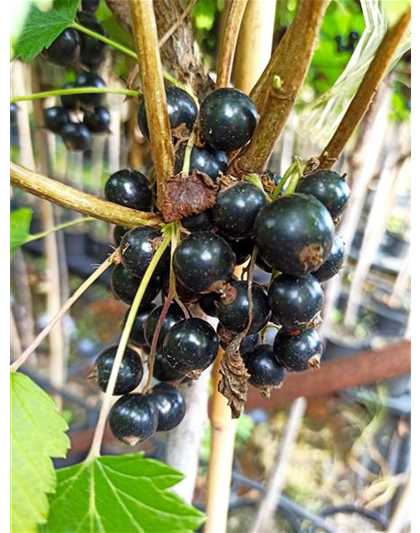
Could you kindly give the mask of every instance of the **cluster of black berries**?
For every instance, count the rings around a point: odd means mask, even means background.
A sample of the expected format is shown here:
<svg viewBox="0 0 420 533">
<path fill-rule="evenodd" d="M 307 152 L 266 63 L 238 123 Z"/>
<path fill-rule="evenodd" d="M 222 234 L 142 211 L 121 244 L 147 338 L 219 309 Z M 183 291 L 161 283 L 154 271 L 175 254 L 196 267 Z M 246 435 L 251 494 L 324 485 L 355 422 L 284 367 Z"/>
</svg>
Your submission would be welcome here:
<svg viewBox="0 0 420 533">
<path fill-rule="evenodd" d="M 343 40 L 343 36 L 339 33 L 335 38 L 335 40 L 337 44 L 337 51 L 340 52 L 352 52 L 355 50 L 356 44 L 359 38 L 359 32 L 355 30 L 353 30 L 349 32 L 347 39 L 347 44 L 344 44 Z"/>
<path fill-rule="evenodd" d="M 61 106 L 55 106 L 44 110 L 44 124 L 47 129 L 56 134 L 61 136 L 67 148 L 73 151 L 85 151 L 91 148 L 92 142 L 92 134 L 101 134 L 109 132 L 110 120 L 110 114 L 108 109 L 102 105 L 104 98 L 104 94 L 83 94 L 79 95 L 66 95 L 61 97 Z M 53 63 L 60 66 L 73 66 L 77 69 L 81 68 L 89 70 L 79 74 L 74 82 L 66 84 L 63 88 L 67 89 L 91 87 L 100 88 L 106 88 L 104 80 L 95 72 L 104 61 L 106 52 L 106 44 L 73 28 L 67 28 L 52 44 L 46 51 L 45 55 Z M 78 12 L 77 19 L 80 24 L 97 33 L 106 36 L 106 30 L 93 14 L 99 4 L 99 0 L 83 0 L 82 5 L 82 11 Z M 82 122 L 76 120 L 80 111 L 84 112 Z"/>
<path fill-rule="evenodd" d="M 122 362 L 115 394 L 123 394 L 111 410 L 110 423 L 114 435 L 124 442 L 135 443 L 148 437 L 157 429 L 169 429 L 179 424 L 185 413 L 185 405 L 173 382 L 196 378 L 215 361 L 219 344 L 224 348 L 240 336 L 239 351 L 249 374 L 249 383 L 262 390 L 280 385 L 286 371 L 300 371 L 319 366 L 322 350 L 321 342 L 316 330 L 323 301 L 322 283 L 337 273 L 343 261 L 343 242 L 335 233 L 335 226 L 349 201 L 350 191 L 343 177 L 331 171 L 317 171 L 301 179 L 295 193 L 283 195 L 271 202 L 262 188 L 248 182 L 222 178 L 228 166 L 226 153 L 239 149 L 250 140 L 257 122 L 257 113 L 254 104 L 246 95 L 234 89 L 217 89 L 203 100 L 199 112 L 193 99 L 181 89 L 170 87 L 166 90 L 169 118 L 173 132 L 181 127 L 190 131 L 196 127 L 200 144 L 192 149 L 189 169 L 204 172 L 219 188 L 214 205 L 202 213 L 180 220 L 187 233 L 175 250 L 172 258 L 177 294 L 185 309 L 173 302 L 162 321 L 163 306 L 152 303 L 161 291 L 165 297 L 169 286 L 170 252 L 165 251 L 154 272 L 137 314 L 130 341 L 148 355 L 158 321 L 163 323 L 157 341 L 153 377 L 161 382 L 144 394 L 128 394 L 140 383 L 143 373 L 139 357 L 130 351 L 131 364 Z M 121 260 L 112 273 L 112 291 L 117 298 L 130 305 L 162 239 L 161 231 L 149 226 L 141 226 L 131 230 L 117 227 L 114 234 Z M 110 177 L 105 187 L 107 200 L 141 211 L 152 211 L 155 205 L 153 188 L 145 176 L 136 170 L 121 170 Z M 258 266 L 273 274 L 269 287 L 235 277 L 234 269 L 252 257 Z M 105 388 L 115 354 L 114 348 L 100 355 L 97 365 L 99 383 Z M 272 347 L 264 342 L 264 331 L 271 320 L 279 329 Z M 192 316 L 198 307 L 207 315 L 219 319 L 217 331 L 205 320 Z M 139 124 L 144 136 L 148 136 L 144 104 L 140 102 Z M 176 154 L 178 170 L 182 168 L 186 146 L 181 144 Z M 279 177 L 271 173 L 269 177 L 275 185 Z"/>
</svg>

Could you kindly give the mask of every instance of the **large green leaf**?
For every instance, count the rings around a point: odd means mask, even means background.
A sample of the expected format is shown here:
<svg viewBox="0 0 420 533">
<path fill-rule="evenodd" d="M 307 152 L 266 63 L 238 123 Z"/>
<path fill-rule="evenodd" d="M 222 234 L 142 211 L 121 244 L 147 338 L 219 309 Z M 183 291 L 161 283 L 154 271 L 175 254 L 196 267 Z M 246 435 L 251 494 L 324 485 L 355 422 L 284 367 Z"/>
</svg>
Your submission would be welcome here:
<svg viewBox="0 0 420 533">
<path fill-rule="evenodd" d="M 47 521 L 49 504 L 47 494 L 54 491 L 56 484 L 56 477 L 51 457 L 65 457 L 69 444 L 69 440 L 66 434 L 67 424 L 58 413 L 56 406 L 52 399 L 28 377 L 20 373 L 11 372 L 11 529 L 13 533 L 34 533 L 38 531 L 37 525 Z"/>
<path fill-rule="evenodd" d="M 15 251 L 27 241 L 30 235 L 29 233 L 30 225 L 32 219 L 33 213 L 31 209 L 27 208 L 22 208 L 11 212 L 10 217 L 10 254 L 13 255 Z"/>
<path fill-rule="evenodd" d="M 161 462 L 143 458 L 138 453 L 115 457 L 101 457 L 67 468 L 57 471 L 58 483 L 56 493 L 50 498 L 50 512 L 47 525 L 41 531 L 51 533 L 66 533 L 78 531 L 82 533 L 185 533 L 195 531 L 204 521 L 204 514 L 184 502 L 181 498 L 166 490 L 182 480 L 183 475 Z"/>
<path fill-rule="evenodd" d="M 79 0 L 54 0 L 51 10 L 46 11 L 42 11 L 36 3 L 32 5 L 23 29 L 16 44 L 15 51 L 16 57 L 20 57 L 24 62 L 31 62 L 44 48 L 48 48 L 66 27 L 73 22 L 78 8 Z"/>
</svg>

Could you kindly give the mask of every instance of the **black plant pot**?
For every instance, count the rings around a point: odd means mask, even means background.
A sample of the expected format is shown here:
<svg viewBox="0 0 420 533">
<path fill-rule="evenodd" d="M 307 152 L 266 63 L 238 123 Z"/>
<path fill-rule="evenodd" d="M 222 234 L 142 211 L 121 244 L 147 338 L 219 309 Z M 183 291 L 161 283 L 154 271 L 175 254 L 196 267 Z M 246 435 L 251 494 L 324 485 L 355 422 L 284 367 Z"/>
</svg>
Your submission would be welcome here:
<svg viewBox="0 0 420 533">
<path fill-rule="evenodd" d="M 383 303 L 373 302 L 369 305 L 372 313 L 373 326 L 378 334 L 385 337 L 402 337 L 405 331 L 408 318 L 408 311 L 403 308 L 392 308 Z"/>
<path fill-rule="evenodd" d="M 404 238 L 397 234 L 387 231 L 384 236 L 384 238 L 380 248 L 380 253 L 388 255 L 392 257 L 397 257 L 401 258 L 405 256 L 410 245 L 410 242 L 404 239 Z"/>
<path fill-rule="evenodd" d="M 103 241 L 88 233 L 87 240 L 87 244 L 88 248 L 87 248 L 89 256 L 94 257 L 97 263 L 101 263 L 106 260 L 109 255 L 113 252 L 113 247 L 109 241 Z"/>
<path fill-rule="evenodd" d="M 371 344 L 370 340 L 366 340 L 362 341 L 354 340 L 351 342 L 339 339 L 340 338 L 328 338 L 325 346 L 324 353 L 322 359 L 323 362 L 331 360 L 340 359 L 346 357 L 351 356 L 362 351 L 371 349 Z"/>
<path fill-rule="evenodd" d="M 86 255 L 88 248 L 87 242 L 88 236 L 88 232 L 65 232 L 64 236 L 66 253 L 68 258 L 73 257 L 78 257 Z"/>
</svg>

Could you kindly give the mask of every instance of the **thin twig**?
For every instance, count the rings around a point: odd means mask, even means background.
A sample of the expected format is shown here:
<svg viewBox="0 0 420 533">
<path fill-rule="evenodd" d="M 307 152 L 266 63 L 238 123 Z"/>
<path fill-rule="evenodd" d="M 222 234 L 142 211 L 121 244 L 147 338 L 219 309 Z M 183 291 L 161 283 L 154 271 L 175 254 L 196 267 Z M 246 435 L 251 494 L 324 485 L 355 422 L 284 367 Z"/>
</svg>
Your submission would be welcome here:
<svg viewBox="0 0 420 533">
<path fill-rule="evenodd" d="M 160 39 L 158 44 L 159 48 L 163 46 L 167 41 L 183 23 L 191 11 L 195 4 L 196 4 L 197 0 L 190 0 L 190 2 L 174 25 L 172 25 L 164 35 Z"/>
</svg>

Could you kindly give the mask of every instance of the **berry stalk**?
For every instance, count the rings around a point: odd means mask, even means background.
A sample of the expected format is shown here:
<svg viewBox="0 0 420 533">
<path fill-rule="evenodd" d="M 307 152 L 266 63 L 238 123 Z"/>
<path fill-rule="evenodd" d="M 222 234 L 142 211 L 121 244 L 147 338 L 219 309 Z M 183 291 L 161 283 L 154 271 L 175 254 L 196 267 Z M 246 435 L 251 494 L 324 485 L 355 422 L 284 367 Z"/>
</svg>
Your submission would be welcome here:
<svg viewBox="0 0 420 533">
<path fill-rule="evenodd" d="M 98 94 L 117 94 L 129 97 L 138 97 L 138 92 L 133 90 L 125 89 L 95 88 L 97 87 L 87 87 L 85 88 L 59 89 L 59 90 L 46 91 L 22 96 L 13 97 L 10 99 L 10 103 L 15 103 L 23 101 L 28 101 L 58 96 L 73 95 Z"/>
</svg>

